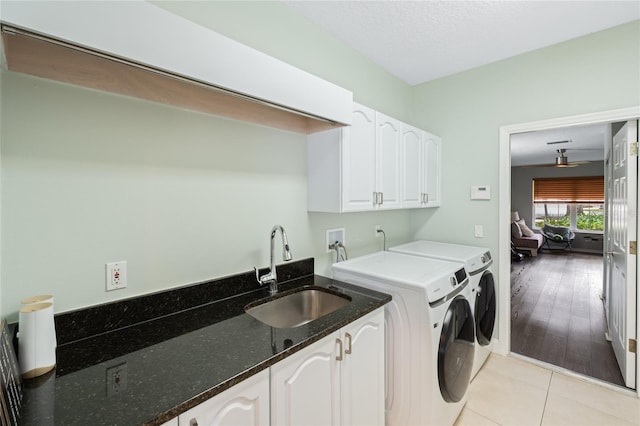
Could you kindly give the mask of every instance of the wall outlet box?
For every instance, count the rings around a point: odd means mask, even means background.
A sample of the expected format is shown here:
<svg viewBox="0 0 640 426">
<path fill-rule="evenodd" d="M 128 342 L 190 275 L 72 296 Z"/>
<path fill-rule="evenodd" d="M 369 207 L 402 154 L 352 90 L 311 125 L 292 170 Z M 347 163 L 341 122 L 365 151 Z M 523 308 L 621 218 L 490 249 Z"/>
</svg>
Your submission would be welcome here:
<svg viewBox="0 0 640 426">
<path fill-rule="evenodd" d="M 327 252 L 331 252 L 335 250 L 334 246 L 333 246 L 336 242 L 340 243 L 344 245 L 346 244 L 345 237 L 345 228 L 338 228 L 336 229 L 331 229 L 326 231 L 326 242 Z"/>
<path fill-rule="evenodd" d="M 107 397 L 115 396 L 121 393 L 126 390 L 127 386 L 127 363 L 126 362 L 110 367 L 106 369 L 106 393 Z"/>
<path fill-rule="evenodd" d="M 127 278 L 126 261 L 122 261 L 118 262 L 106 263 L 106 291 L 109 291 L 126 288 L 127 286 Z"/>
</svg>

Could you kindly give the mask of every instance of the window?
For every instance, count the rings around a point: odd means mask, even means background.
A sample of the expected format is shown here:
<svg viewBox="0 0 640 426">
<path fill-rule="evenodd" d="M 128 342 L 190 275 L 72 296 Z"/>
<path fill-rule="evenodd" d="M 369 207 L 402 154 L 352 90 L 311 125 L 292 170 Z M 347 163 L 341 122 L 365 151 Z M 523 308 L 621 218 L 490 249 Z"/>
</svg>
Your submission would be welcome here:
<svg viewBox="0 0 640 426">
<path fill-rule="evenodd" d="M 540 228 L 547 224 L 558 226 L 567 226 L 574 230 L 591 231 L 604 231 L 604 177 L 599 175 L 594 177 L 546 178 L 537 178 L 533 180 L 533 194 L 534 226 Z"/>
</svg>

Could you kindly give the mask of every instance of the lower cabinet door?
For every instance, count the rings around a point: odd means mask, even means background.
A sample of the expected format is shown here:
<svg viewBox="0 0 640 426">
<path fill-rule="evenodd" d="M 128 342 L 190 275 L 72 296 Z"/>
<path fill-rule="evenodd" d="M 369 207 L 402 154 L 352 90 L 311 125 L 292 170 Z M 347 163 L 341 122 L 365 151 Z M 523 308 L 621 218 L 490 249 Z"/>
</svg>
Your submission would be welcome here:
<svg viewBox="0 0 640 426">
<path fill-rule="evenodd" d="M 342 353 L 340 349 L 339 333 L 334 333 L 271 367 L 271 425 L 284 425 L 327 426 L 340 424 L 340 367 L 338 359 Z"/>
<path fill-rule="evenodd" d="M 346 353 L 342 367 L 342 424 L 352 426 L 385 426 L 385 333 L 384 312 L 382 308 L 345 327 L 342 332 Z"/>
<path fill-rule="evenodd" d="M 189 410 L 179 416 L 179 426 L 268 426 L 270 422 L 269 415 L 270 409 L 269 386 L 269 370 L 265 370 L 259 373 Z"/>
</svg>

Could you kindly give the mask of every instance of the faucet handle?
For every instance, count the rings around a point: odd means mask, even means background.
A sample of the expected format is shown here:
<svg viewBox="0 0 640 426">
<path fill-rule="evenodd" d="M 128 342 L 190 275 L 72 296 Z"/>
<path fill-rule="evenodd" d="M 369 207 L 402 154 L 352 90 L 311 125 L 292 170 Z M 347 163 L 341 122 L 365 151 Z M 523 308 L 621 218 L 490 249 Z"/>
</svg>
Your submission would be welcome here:
<svg viewBox="0 0 640 426">
<path fill-rule="evenodd" d="M 259 275 L 259 271 L 257 267 L 254 267 L 254 269 L 256 277 L 257 282 L 261 285 L 267 284 L 267 283 L 271 284 L 271 283 L 276 281 L 272 272 L 269 272 L 261 276 Z"/>
</svg>

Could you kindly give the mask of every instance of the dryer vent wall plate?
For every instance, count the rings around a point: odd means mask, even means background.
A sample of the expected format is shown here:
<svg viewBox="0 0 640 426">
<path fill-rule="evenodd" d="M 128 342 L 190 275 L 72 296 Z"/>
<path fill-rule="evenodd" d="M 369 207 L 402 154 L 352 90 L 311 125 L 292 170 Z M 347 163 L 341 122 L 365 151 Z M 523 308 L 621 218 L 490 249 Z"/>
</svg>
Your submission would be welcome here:
<svg viewBox="0 0 640 426">
<path fill-rule="evenodd" d="M 491 198 L 491 193 L 490 186 L 472 186 L 470 192 L 470 196 L 471 200 L 490 200 Z"/>
</svg>

